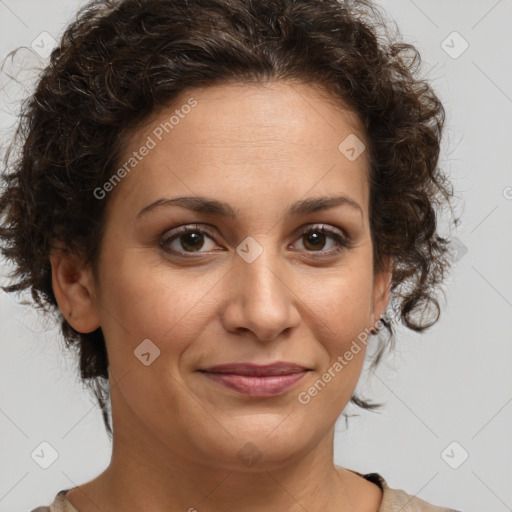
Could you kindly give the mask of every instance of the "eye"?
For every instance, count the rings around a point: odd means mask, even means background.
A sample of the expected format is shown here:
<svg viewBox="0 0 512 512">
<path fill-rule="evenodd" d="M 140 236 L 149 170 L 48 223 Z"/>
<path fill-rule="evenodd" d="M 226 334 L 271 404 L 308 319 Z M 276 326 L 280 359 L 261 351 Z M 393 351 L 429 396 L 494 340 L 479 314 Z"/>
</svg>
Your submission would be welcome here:
<svg viewBox="0 0 512 512">
<path fill-rule="evenodd" d="M 163 239 L 160 245 L 164 251 L 173 254 L 182 254 L 201 253 L 210 251 L 217 246 L 212 236 L 207 230 L 200 228 L 196 225 L 190 226 L 182 226 L 170 232 L 171 234 Z M 298 241 L 302 241 L 305 251 L 309 253 L 321 253 L 319 254 L 309 254 L 313 257 L 323 257 L 333 255 L 351 247 L 352 243 L 350 239 L 343 235 L 341 231 L 326 227 L 325 225 L 317 225 L 311 227 L 302 233 Z M 324 250 L 325 245 L 330 243 L 331 246 L 329 250 Z M 204 252 L 200 249 L 206 249 Z"/>
<path fill-rule="evenodd" d="M 351 241 L 339 231 L 332 228 L 329 228 L 324 225 L 316 225 L 303 232 L 299 239 L 307 252 L 319 252 L 322 254 L 316 255 L 312 255 L 313 257 L 324 256 L 328 256 L 342 251 L 352 246 Z M 331 246 L 330 250 L 323 250 L 327 242 L 331 242 Z"/>
<path fill-rule="evenodd" d="M 215 247 L 216 245 L 208 231 L 201 229 L 196 226 L 184 226 L 174 230 L 172 236 L 167 236 L 160 244 L 164 250 L 170 253 L 179 253 L 206 252 L 199 250 L 204 247 L 207 240 L 212 241 L 214 245 L 210 244 L 210 248 L 207 247 L 207 251 Z"/>
</svg>

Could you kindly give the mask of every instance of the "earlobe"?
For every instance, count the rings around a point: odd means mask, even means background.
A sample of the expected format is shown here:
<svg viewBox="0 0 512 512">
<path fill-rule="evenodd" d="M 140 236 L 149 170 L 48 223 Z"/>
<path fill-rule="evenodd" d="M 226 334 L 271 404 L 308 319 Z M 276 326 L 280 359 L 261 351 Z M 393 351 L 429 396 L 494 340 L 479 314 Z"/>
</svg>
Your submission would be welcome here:
<svg viewBox="0 0 512 512">
<path fill-rule="evenodd" d="M 97 307 L 93 282 L 92 270 L 82 264 L 80 258 L 76 255 L 65 252 L 59 249 L 52 252 L 50 258 L 52 269 L 52 286 L 60 310 L 70 325 L 77 331 L 83 333 L 92 332 L 100 326 L 100 320 Z"/>
<path fill-rule="evenodd" d="M 374 279 L 372 317 L 371 316 L 372 328 L 375 328 L 381 317 L 385 312 L 389 303 L 391 283 L 393 274 L 391 263 L 382 270 L 375 274 Z"/>
</svg>

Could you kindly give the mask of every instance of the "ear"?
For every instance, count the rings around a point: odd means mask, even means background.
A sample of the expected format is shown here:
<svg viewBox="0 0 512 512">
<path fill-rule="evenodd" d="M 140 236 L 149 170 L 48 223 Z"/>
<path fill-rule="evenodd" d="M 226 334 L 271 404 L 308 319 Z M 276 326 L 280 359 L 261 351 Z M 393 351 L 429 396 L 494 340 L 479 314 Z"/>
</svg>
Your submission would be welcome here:
<svg viewBox="0 0 512 512">
<path fill-rule="evenodd" d="M 77 331 L 83 333 L 92 332 L 100 326 L 100 319 L 96 299 L 92 270 L 82 264 L 82 260 L 77 255 L 66 252 L 60 248 L 53 251 L 50 256 L 50 260 L 52 268 L 52 287 L 60 310 L 70 325 Z"/>
<path fill-rule="evenodd" d="M 372 328 L 376 325 L 382 314 L 386 311 L 390 297 L 390 290 L 393 272 L 393 267 L 391 258 L 388 258 L 385 262 L 382 269 L 374 274 L 371 317 L 370 319 Z"/>
</svg>

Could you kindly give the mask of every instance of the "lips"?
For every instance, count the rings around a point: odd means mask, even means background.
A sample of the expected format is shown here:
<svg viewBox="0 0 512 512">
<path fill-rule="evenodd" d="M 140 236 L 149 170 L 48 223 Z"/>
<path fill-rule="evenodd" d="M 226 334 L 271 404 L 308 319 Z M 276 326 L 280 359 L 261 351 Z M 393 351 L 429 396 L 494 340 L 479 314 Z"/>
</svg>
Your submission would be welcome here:
<svg viewBox="0 0 512 512">
<path fill-rule="evenodd" d="M 250 363 L 232 363 L 211 367 L 200 371 L 207 377 L 224 386 L 241 394 L 254 397 L 270 397 L 280 395 L 293 388 L 295 384 L 305 376 L 309 369 L 293 363 L 287 363 L 280 362 L 267 365 L 258 365 Z"/>
<path fill-rule="evenodd" d="M 260 377 L 264 376 L 285 375 L 302 372 L 309 369 L 293 363 L 283 363 L 279 362 L 266 365 L 258 365 L 250 363 L 232 363 L 211 367 L 203 371 L 210 373 L 234 374 Z"/>
</svg>

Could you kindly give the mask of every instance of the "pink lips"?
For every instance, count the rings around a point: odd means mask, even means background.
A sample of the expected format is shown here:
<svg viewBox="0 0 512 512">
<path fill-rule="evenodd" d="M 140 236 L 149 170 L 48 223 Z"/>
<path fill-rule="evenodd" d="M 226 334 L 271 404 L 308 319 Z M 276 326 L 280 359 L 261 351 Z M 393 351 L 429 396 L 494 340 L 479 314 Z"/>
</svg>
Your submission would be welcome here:
<svg viewBox="0 0 512 512">
<path fill-rule="evenodd" d="M 310 370 L 292 363 L 277 363 L 262 366 L 248 363 L 231 363 L 229 364 L 215 366 L 201 371 L 208 377 L 223 385 L 244 395 L 255 397 L 270 397 L 279 395 L 292 388 Z"/>
</svg>

